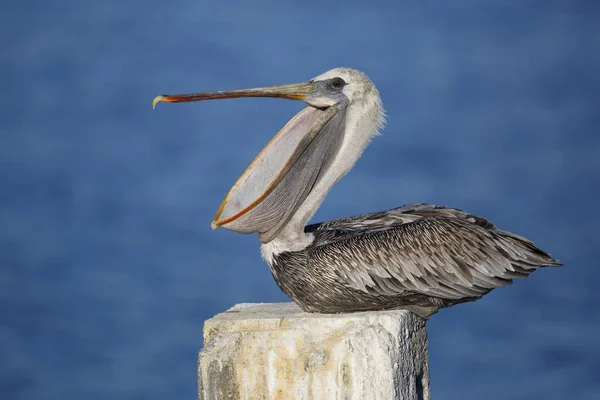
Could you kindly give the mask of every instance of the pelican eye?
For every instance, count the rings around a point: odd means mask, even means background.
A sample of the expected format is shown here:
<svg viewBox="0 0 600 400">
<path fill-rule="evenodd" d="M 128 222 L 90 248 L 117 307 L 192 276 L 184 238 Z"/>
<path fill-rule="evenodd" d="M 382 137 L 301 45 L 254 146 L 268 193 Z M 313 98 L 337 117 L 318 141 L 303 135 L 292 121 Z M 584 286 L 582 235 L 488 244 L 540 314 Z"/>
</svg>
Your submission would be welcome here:
<svg viewBox="0 0 600 400">
<path fill-rule="evenodd" d="M 342 78 L 336 77 L 331 80 L 331 86 L 335 89 L 341 89 L 346 83 Z"/>
</svg>

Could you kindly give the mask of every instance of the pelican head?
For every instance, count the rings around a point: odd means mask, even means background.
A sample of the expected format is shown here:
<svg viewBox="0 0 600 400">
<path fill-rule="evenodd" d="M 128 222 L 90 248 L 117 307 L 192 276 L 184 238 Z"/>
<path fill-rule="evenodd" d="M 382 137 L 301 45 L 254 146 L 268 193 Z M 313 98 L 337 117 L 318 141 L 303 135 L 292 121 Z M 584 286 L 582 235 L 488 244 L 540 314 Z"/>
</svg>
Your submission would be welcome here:
<svg viewBox="0 0 600 400">
<path fill-rule="evenodd" d="M 353 165 L 383 122 L 384 115 L 380 98 L 376 88 L 367 76 L 361 72 L 346 68 L 334 68 L 306 82 L 260 88 L 174 95 L 158 95 L 153 102 L 153 108 L 159 102 L 184 102 L 245 97 L 271 97 L 301 100 L 310 105 L 301 111 L 284 126 L 256 157 L 232 187 L 219 208 L 212 223 L 212 228 L 222 227 L 242 233 L 258 232 L 260 241 L 266 244 L 284 232 L 303 232 L 304 225 L 312 216 L 330 189 Z"/>
</svg>

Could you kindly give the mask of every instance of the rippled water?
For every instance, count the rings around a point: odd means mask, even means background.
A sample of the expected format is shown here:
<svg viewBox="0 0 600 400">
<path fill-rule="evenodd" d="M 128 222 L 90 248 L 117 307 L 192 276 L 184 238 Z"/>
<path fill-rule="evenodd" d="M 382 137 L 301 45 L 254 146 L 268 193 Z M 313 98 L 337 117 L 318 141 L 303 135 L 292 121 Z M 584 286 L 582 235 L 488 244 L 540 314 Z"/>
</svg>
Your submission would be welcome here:
<svg viewBox="0 0 600 400">
<path fill-rule="evenodd" d="M 252 99 L 150 108 L 157 93 L 239 88 L 302 81 L 338 65 L 365 70 L 379 87 L 389 116 L 384 135 L 376 138 L 354 170 L 334 188 L 314 220 L 330 219 L 417 202 L 446 204 L 488 217 L 499 226 L 531 238 L 567 265 L 561 269 L 547 269 L 487 296 L 481 301 L 441 311 L 428 323 L 433 394 L 436 399 L 595 399 L 600 397 L 600 324 L 597 259 L 600 188 L 600 104 L 598 4 L 581 1 L 527 4 L 521 1 L 399 2 L 290 2 L 116 1 L 64 2 L 21 1 L 0 7 L 1 77 L 0 116 L 0 391 L 3 399 L 140 399 L 195 398 L 195 359 L 202 342 L 202 321 L 236 303 L 285 300 L 259 256 L 257 238 L 210 228 L 210 221 L 225 192 L 261 147 L 303 105 L 287 101 Z"/>
</svg>

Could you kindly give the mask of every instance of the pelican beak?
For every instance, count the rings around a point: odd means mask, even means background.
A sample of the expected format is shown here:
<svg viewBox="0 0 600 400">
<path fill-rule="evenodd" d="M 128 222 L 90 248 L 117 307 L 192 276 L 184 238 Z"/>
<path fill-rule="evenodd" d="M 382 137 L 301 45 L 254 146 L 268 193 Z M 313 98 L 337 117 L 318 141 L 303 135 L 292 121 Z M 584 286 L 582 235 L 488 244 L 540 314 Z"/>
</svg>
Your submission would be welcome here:
<svg viewBox="0 0 600 400">
<path fill-rule="evenodd" d="M 211 225 L 213 229 L 221 226 L 227 229 L 242 233 L 258 232 L 260 240 L 264 243 L 271 241 L 289 221 L 327 170 L 342 144 L 345 127 L 345 111 L 348 103 L 345 99 L 334 103 L 321 94 L 317 83 L 310 82 L 250 89 L 175 95 L 158 95 L 153 102 L 153 107 L 159 102 L 182 102 L 245 97 L 273 97 L 300 100 L 312 103 L 316 107 L 308 106 L 289 121 L 255 158 L 229 191 L 218 210 Z"/>
<path fill-rule="evenodd" d="M 157 103 L 162 102 L 190 102 L 208 100 L 248 97 L 262 97 L 281 98 L 297 100 L 303 100 L 307 99 L 314 89 L 315 85 L 313 82 L 298 83 L 276 86 L 257 88 L 237 90 L 222 91 L 171 95 L 159 95 L 154 98 L 153 103 L 153 108 L 155 108 Z"/>
</svg>

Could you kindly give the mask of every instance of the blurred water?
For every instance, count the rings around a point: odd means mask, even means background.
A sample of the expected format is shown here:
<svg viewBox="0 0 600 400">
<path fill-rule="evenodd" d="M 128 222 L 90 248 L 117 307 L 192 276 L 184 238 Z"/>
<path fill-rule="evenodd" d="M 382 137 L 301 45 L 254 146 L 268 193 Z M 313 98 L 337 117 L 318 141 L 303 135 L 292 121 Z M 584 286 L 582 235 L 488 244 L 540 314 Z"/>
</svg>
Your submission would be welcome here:
<svg viewBox="0 0 600 400">
<path fill-rule="evenodd" d="M 429 322 L 432 391 L 436 399 L 596 399 L 600 394 L 600 327 L 597 256 L 600 189 L 600 93 L 600 5 L 587 1 L 525 1 L 385 2 L 213 2 L 182 0 L 163 2 L 105 0 L 101 2 L 65 1 L 21 1 L 0 5 L 1 80 L 0 117 L 0 389 L 2 399 L 140 399 L 195 398 L 195 362 L 204 320 L 238 302 L 285 301 L 259 256 L 257 238 L 209 228 L 210 220 L 231 183 L 272 135 L 303 105 L 293 102 L 253 99 L 151 108 L 151 99 L 158 93 L 226 89 L 302 81 L 336 66 L 350 66 L 366 71 L 380 89 L 389 117 L 384 135 L 375 140 L 355 169 L 333 190 L 314 220 L 331 219 L 419 201 L 456 206 L 489 218 L 499 226 L 531 238 L 567 265 L 561 269 L 546 269 L 474 303 L 444 310 Z"/>
</svg>

